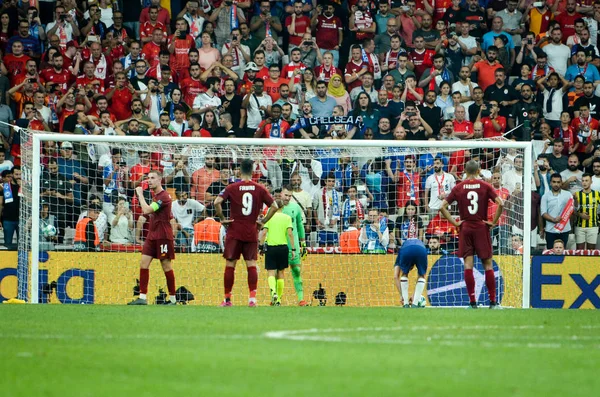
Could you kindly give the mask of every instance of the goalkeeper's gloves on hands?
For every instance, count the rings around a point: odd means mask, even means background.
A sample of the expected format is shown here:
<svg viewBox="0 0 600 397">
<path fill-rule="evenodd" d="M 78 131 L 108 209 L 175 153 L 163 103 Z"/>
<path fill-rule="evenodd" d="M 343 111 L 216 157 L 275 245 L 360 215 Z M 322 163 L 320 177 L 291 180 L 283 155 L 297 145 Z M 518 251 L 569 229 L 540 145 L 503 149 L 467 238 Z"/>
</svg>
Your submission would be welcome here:
<svg viewBox="0 0 600 397">
<path fill-rule="evenodd" d="M 306 247 L 306 243 L 307 242 L 303 241 L 301 242 L 300 243 L 301 248 L 300 251 L 300 255 L 302 259 L 306 259 L 304 258 L 306 257 L 308 252 Z"/>
<path fill-rule="evenodd" d="M 264 254 L 267 250 L 267 245 L 265 244 L 261 244 L 263 245 L 259 245 L 259 251 L 260 255 L 264 255 Z"/>
</svg>

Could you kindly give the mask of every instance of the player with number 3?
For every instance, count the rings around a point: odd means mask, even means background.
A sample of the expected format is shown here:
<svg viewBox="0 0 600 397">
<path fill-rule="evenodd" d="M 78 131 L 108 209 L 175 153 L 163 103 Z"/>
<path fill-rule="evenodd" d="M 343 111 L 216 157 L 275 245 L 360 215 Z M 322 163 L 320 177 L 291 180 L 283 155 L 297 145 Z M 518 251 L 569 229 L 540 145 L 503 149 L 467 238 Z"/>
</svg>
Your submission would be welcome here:
<svg viewBox="0 0 600 397">
<path fill-rule="evenodd" d="M 479 257 L 483 264 L 485 271 L 485 281 L 490 299 L 490 309 L 500 308 L 496 298 L 496 290 L 495 277 L 493 269 L 493 256 L 490 229 L 496 226 L 503 210 L 503 201 L 496 193 L 492 185 L 479 179 L 480 167 L 478 162 L 471 160 L 465 165 L 466 179 L 455 186 L 447 197 L 443 200 L 440 210 L 441 214 L 459 230 L 459 255 L 464 261 L 464 277 L 470 303 L 470 308 L 477 308 L 475 292 L 475 281 L 473 271 L 475 253 Z M 493 200 L 498 206 L 492 222 L 487 220 L 488 204 Z M 457 201 L 460 221 L 455 220 L 448 210 L 448 205 Z"/>
<path fill-rule="evenodd" d="M 271 208 L 259 224 L 261 226 L 268 221 L 277 211 L 278 207 L 269 192 L 262 186 L 252 181 L 252 176 L 254 165 L 252 160 L 246 159 L 241 162 L 241 181 L 228 185 L 214 201 L 216 215 L 227 228 L 224 251 L 224 257 L 226 261 L 224 276 L 224 288 L 225 298 L 221 306 L 232 306 L 231 293 L 234 282 L 235 267 L 242 254 L 248 270 L 249 306 L 256 306 L 256 294 L 258 279 L 258 274 L 256 264 L 258 253 L 258 216 L 262 213 L 263 204 Z M 222 208 L 223 202 L 229 202 L 231 219 L 224 218 Z"/>
</svg>

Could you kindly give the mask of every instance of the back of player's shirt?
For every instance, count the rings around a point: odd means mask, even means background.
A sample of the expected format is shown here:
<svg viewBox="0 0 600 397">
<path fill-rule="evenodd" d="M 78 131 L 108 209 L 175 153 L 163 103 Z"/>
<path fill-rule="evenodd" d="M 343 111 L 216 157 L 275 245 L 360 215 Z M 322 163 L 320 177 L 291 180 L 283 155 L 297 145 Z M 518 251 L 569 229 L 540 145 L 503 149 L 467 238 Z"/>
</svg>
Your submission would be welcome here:
<svg viewBox="0 0 600 397">
<path fill-rule="evenodd" d="M 170 221 L 171 217 L 171 207 L 172 201 L 171 197 L 167 191 L 164 190 L 154 196 L 153 202 L 159 205 L 159 209 L 150 215 L 150 220 L 149 231 L 147 239 L 150 240 L 159 240 L 163 239 L 168 240 L 173 240 L 173 233 Z"/>
<path fill-rule="evenodd" d="M 225 201 L 229 201 L 230 205 L 230 217 L 233 221 L 229 226 L 227 230 L 228 237 L 241 241 L 256 242 L 258 238 L 258 234 L 256 222 L 258 217 L 261 213 L 264 204 L 268 206 L 272 205 L 273 199 L 269 193 L 263 186 L 251 181 L 241 181 L 229 185 L 219 194 Z"/>
<path fill-rule="evenodd" d="M 468 179 L 461 182 L 454 187 L 451 192 L 446 198 L 447 202 L 451 204 L 456 201 L 458 205 L 460 219 L 465 222 L 482 222 L 487 221 L 488 206 L 490 201 L 494 201 L 497 195 L 493 187 L 488 183 L 481 180 Z"/>
</svg>

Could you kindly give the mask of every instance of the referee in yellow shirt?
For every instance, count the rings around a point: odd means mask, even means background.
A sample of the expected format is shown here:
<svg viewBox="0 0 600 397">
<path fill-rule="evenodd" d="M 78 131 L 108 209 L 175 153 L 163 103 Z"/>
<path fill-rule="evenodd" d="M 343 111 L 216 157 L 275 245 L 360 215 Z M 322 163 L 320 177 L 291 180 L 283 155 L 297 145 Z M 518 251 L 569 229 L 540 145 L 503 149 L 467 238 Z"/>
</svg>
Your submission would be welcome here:
<svg viewBox="0 0 600 397">
<path fill-rule="evenodd" d="M 578 217 L 576 225 L 576 237 L 577 249 L 595 249 L 599 229 L 598 226 L 598 207 L 600 204 L 600 192 L 591 189 L 592 177 L 591 173 L 584 173 L 582 177 L 582 182 L 583 190 L 573 194 L 575 199 Z"/>
<path fill-rule="evenodd" d="M 277 199 L 278 210 L 274 215 L 264 226 L 264 228 L 259 237 L 261 249 L 261 253 L 266 251 L 265 260 L 265 267 L 268 273 L 268 282 L 271 294 L 271 305 L 276 306 L 280 306 L 284 287 L 284 271 L 289 265 L 289 257 L 293 260 L 296 256 L 296 249 L 293 236 L 293 226 L 291 217 L 282 212 L 284 207 L 282 200 Z M 291 248 L 291 256 L 288 254 Z"/>
</svg>

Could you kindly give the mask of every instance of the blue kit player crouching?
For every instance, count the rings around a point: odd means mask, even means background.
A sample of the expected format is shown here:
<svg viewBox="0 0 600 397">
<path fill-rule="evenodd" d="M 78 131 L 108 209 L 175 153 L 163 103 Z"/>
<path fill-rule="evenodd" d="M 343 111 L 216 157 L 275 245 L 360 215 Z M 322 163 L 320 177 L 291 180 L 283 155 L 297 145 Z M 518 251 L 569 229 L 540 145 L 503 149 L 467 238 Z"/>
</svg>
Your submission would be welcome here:
<svg viewBox="0 0 600 397">
<path fill-rule="evenodd" d="M 404 303 L 404 308 L 420 308 L 426 305 L 420 304 L 423 290 L 425 286 L 425 277 L 428 264 L 427 249 L 421 240 L 414 238 L 410 238 L 405 240 L 398 253 L 394 268 L 394 277 L 396 286 Z M 415 289 L 414 296 L 412 300 L 412 307 L 409 297 L 409 285 L 408 274 L 415 265 L 418 273 L 418 280 Z"/>
</svg>

